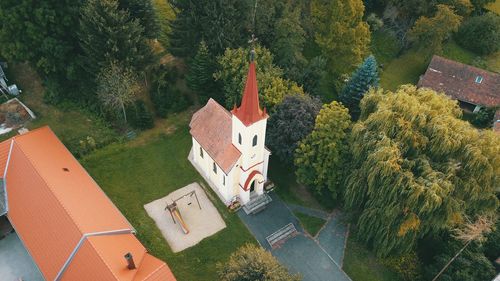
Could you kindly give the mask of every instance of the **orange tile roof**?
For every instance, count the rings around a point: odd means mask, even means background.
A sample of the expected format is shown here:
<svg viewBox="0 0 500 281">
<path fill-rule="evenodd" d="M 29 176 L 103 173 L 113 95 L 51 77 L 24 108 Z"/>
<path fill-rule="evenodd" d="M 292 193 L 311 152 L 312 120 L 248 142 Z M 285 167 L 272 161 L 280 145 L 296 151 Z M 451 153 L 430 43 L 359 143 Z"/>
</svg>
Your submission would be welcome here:
<svg viewBox="0 0 500 281">
<path fill-rule="evenodd" d="M 241 155 L 241 153 L 232 143 L 232 125 L 231 114 L 223 107 L 214 100 L 210 99 L 205 106 L 196 112 L 192 117 L 190 124 L 190 133 L 194 138 L 227 175 Z"/>
<path fill-rule="evenodd" d="M 85 170 L 48 127 L 44 127 L 13 138 L 14 142 L 8 164 L 0 164 L 7 169 L 5 181 L 9 206 L 7 215 L 27 249 L 46 279 L 53 280 L 60 274 L 61 280 L 76 280 L 73 276 L 96 276 L 87 280 L 133 280 L 134 275 L 141 270 L 141 266 L 150 269 L 149 265 L 140 263 L 147 251 L 132 233 L 133 229 L 126 219 Z M 132 251 L 138 270 L 127 270 L 124 255 Z M 119 231 L 129 234 L 108 234 L 104 236 L 91 236 L 97 233 Z M 176 280 L 165 273 L 164 280 Z M 0 159 L 2 162 L 1 151 L 5 142 L 0 145 Z M 0 170 L 0 176 L 4 172 Z"/>
<path fill-rule="evenodd" d="M 255 62 L 251 60 L 249 67 L 245 88 L 243 93 L 242 100 L 240 107 L 236 108 L 236 107 L 231 111 L 246 127 L 258 121 L 268 117 L 266 113 L 265 109 L 262 111 L 259 104 L 258 85 L 256 77 Z"/>
</svg>

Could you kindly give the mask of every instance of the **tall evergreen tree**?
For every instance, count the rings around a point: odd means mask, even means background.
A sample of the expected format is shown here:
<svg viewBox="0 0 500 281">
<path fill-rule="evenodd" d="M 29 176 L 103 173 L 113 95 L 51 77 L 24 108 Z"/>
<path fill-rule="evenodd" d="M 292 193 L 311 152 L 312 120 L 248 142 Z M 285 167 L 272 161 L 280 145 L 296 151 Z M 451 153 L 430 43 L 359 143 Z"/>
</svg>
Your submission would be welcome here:
<svg viewBox="0 0 500 281">
<path fill-rule="evenodd" d="M 275 36 L 271 42 L 270 49 L 275 56 L 276 60 L 276 64 L 283 68 L 285 71 L 285 76 L 290 79 L 295 80 L 299 80 L 303 67 L 306 63 L 306 61 L 302 54 L 303 47 L 305 42 L 305 32 L 301 25 L 300 12 L 302 11 L 298 8 L 293 9 L 285 6 L 282 17 L 275 23 Z"/>
<path fill-rule="evenodd" d="M 359 104 L 361 100 L 370 87 L 377 88 L 379 83 L 378 66 L 375 57 L 371 54 L 358 68 L 352 75 L 349 81 L 341 93 L 340 99 L 344 105 L 348 107 L 354 120 L 359 116 Z"/>
<path fill-rule="evenodd" d="M 343 74 L 347 74 L 353 71 L 366 55 L 369 49 L 370 37 L 369 25 L 363 21 L 364 7 L 362 0 L 311 0 L 311 12 L 313 19 L 313 24 L 316 31 L 315 36 L 315 40 L 321 49 L 323 55 L 328 61 L 327 67 L 329 71 L 335 78 L 339 78 Z"/>
<path fill-rule="evenodd" d="M 138 72 L 143 72 L 153 61 L 153 55 L 150 47 L 147 43 L 144 34 L 144 29 L 140 24 L 139 20 L 131 18 L 128 12 L 118 9 L 118 2 L 115 0 L 88 0 L 81 10 L 79 39 L 84 55 L 84 67 L 89 74 L 95 77 L 102 67 L 106 67 L 111 61 L 115 61 L 121 64 L 125 68 Z"/>
<path fill-rule="evenodd" d="M 462 113 L 458 105 L 443 94 L 439 94 L 429 89 L 419 89 L 411 85 L 403 85 L 395 93 L 372 90 L 361 101 L 361 118 L 353 127 L 350 144 L 351 150 L 351 171 L 346 183 L 345 202 L 347 208 L 359 214 L 357 225 L 360 238 L 371 245 L 380 256 L 407 252 L 414 248 L 417 241 L 426 235 L 453 228 L 468 218 L 474 219 L 481 215 L 491 215 L 496 211 L 499 204 L 494 191 L 500 172 L 500 141 L 494 132 L 476 130 L 467 122 L 460 119 Z"/>
<path fill-rule="evenodd" d="M 159 22 L 156 13 L 155 9 L 151 0 L 119 0 L 119 8 L 125 10 L 129 12 L 132 19 L 137 19 L 140 23 L 144 29 L 144 35 L 148 38 L 153 39 L 157 37 L 160 31 Z"/>
<path fill-rule="evenodd" d="M 174 56 L 187 57 L 191 57 L 195 55 L 200 41 L 204 39 L 210 52 L 215 55 L 219 55 L 223 53 L 226 48 L 233 48 L 243 45 L 249 38 L 248 29 L 249 23 L 253 9 L 250 1 L 242 0 L 176 0 L 171 2 L 177 14 L 175 19 L 172 23 L 172 32 L 170 35 L 170 43 L 169 50 Z"/>
<path fill-rule="evenodd" d="M 215 69 L 215 62 L 211 58 L 205 41 L 201 41 L 199 45 L 198 52 L 189 65 L 189 73 L 186 78 L 188 87 L 192 90 L 197 93 L 200 98 L 202 103 L 206 102 L 211 95 L 212 97 L 212 89 L 213 91 L 215 86 L 214 84 L 215 82 L 213 76 Z M 216 99 L 220 99 L 217 96 Z"/>
<path fill-rule="evenodd" d="M 297 180 L 302 183 L 312 188 L 315 193 L 323 196 L 329 194 L 336 201 L 342 192 L 342 185 L 345 161 L 347 160 L 346 153 L 348 151 L 346 142 L 351 123 L 349 114 L 347 109 L 336 101 L 323 106 L 316 118 L 313 131 L 299 143 L 298 147 L 295 152 L 295 163 Z"/>
</svg>

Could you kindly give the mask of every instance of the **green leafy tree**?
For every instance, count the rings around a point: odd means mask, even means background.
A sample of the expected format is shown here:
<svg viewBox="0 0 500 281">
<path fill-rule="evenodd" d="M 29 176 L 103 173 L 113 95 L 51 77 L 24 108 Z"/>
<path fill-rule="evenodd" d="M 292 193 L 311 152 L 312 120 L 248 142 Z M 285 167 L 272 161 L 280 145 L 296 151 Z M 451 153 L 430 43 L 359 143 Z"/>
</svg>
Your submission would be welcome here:
<svg viewBox="0 0 500 281">
<path fill-rule="evenodd" d="M 327 63 L 326 58 L 325 60 L 322 56 L 318 56 L 308 61 L 306 67 L 302 71 L 301 76 L 298 82 L 303 86 L 305 92 L 315 96 L 321 96 L 321 83 L 326 74 L 325 68 Z"/>
<path fill-rule="evenodd" d="M 358 68 L 352 75 L 349 81 L 342 91 L 340 96 L 340 100 L 348 107 L 350 112 L 355 120 L 359 115 L 359 104 L 361 100 L 365 94 L 370 88 L 374 88 L 378 87 L 379 82 L 378 67 L 375 57 L 371 54 Z"/>
<path fill-rule="evenodd" d="M 350 73 L 361 63 L 363 59 L 369 51 L 370 37 L 369 25 L 363 21 L 364 7 L 362 0 L 311 0 L 311 12 L 313 19 L 313 24 L 316 31 L 315 36 L 315 40 L 321 49 L 323 55 L 328 61 L 327 67 L 332 75 L 337 78 L 344 74 Z"/>
<path fill-rule="evenodd" d="M 394 254 L 406 253 L 415 247 L 416 242 L 424 236 L 454 227 L 464 220 L 466 216 L 473 217 L 490 214 L 497 209 L 498 203 L 494 190 L 497 175 L 500 173 L 500 141 L 493 132 L 476 130 L 468 122 L 461 120 L 461 111 L 456 102 L 429 89 L 419 89 L 411 85 L 403 85 L 395 93 L 372 90 L 361 101 L 361 118 L 353 127 L 350 145 L 352 155 L 350 171 L 346 184 L 345 204 L 348 209 L 358 214 L 357 225 L 361 239 L 372 246 L 378 255 L 383 256 Z"/>
<path fill-rule="evenodd" d="M 117 62 L 111 62 L 107 67 L 103 68 L 97 77 L 97 95 L 103 106 L 108 110 L 117 112 L 121 111 L 125 123 L 127 123 L 127 116 L 125 108 L 130 104 L 133 103 L 140 89 L 134 73 L 129 69 L 121 67 Z"/>
<path fill-rule="evenodd" d="M 476 13 L 480 13 L 482 10 L 487 4 L 495 2 L 495 0 L 470 0 L 470 1 L 472 4 Z"/>
<path fill-rule="evenodd" d="M 455 37 L 459 44 L 465 48 L 482 55 L 486 55 L 491 54 L 500 50 L 500 16 L 490 12 L 483 15 L 472 17 L 463 23 L 460 27 Z"/>
<path fill-rule="evenodd" d="M 321 195 L 330 193 L 334 200 L 338 199 L 342 191 L 341 184 L 343 180 L 344 168 L 347 159 L 346 155 L 347 147 L 346 139 L 351 125 L 351 118 L 346 108 L 334 100 L 332 103 L 323 106 L 316 118 L 313 131 L 300 142 L 295 153 L 295 157 L 296 175 L 299 182 L 312 188 L 316 193 Z"/>
<path fill-rule="evenodd" d="M 130 13 L 130 18 L 139 20 L 140 24 L 144 29 L 144 35 L 148 38 L 153 39 L 157 37 L 159 33 L 160 29 L 159 22 L 156 13 L 155 9 L 151 0 L 119 0 L 119 8 L 126 10 Z"/>
<path fill-rule="evenodd" d="M 189 105 L 189 102 L 176 85 L 176 81 L 178 80 L 178 70 L 174 67 L 168 67 L 164 65 L 161 65 L 153 71 L 152 84 L 150 91 L 150 96 L 154 106 L 155 112 L 158 117 L 165 118 L 170 113 L 176 113 L 186 109 Z"/>
<path fill-rule="evenodd" d="M 457 31 L 461 23 L 462 17 L 456 14 L 448 5 L 437 5 L 437 11 L 433 17 L 421 16 L 415 23 L 409 33 L 409 40 L 420 47 L 420 48 L 425 49 L 431 52 L 441 52 L 443 42 L 451 36 L 451 34 Z"/>
<path fill-rule="evenodd" d="M 81 10 L 79 35 L 81 48 L 83 49 L 84 62 L 84 66 L 86 70 L 91 76 L 95 76 L 101 68 L 105 67 L 112 61 L 116 61 L 126 68 L 138 72 L 144 72 L 146 68 L 152 63 L 154 58 L 150 47 L 145 40 L 144 29 L 140 24 L 139 20 L 131 18 L 129 12 L 118 9 L 118 2 L 115 0 L 88 0 Z"/>
<path fill-rule="evenodd" d="M 219 280 L 224 281 L 298 281 L 302 279 L 299 276 L 290 274 L 284 266 L 280 264 L 276 258 L 269 252 L 260 247 L 248 244 L 241 247 L 231 255 L 228 261 L 223 264 L 221 262 L 217 265 L 219 276 Z"/>
<path fill-rule="evenodd" d="M 140 100 L 136 100 L 133 104 L 128 106 L 126 110 L 129 122 L 132 127 L 143 130 L 153 128 L 154 126 L 154 120 L 151 114 L 145 105 L 144 101 Z"/>
<path fill-rule="evenodd" d="M 303 94 L 303 90 L 295 82 L 281 78 L 283 74 L 283 70 L 273 64 L 273 56 L 268 49 L 261 47 L 258 44 L 255 49 L 256 53 L 255 59 L 258 85 L 259 96 L 263 105 L 271 109 L 282 101 L 285 95 L 290 94 Z M 226 102 L 225 103 L 227 108 L 231 108 L 236 104 L 240 103 L 242 93 L 246 81 L 248 70 L 250 49 L 239 48 L 237 49 L 226 49 L 223 56 L 218 57 L 219 69 L 214 75 L 215 79 L 222 82 Z"/>
<path fill-rule="evenodd" d="M 497 242 L 500 241 L 500 218 L 497 218 L 496 222 L 491 233 L 490 233 L 486 236 L 487 240 L 484 244 L 484 253 L 487 258 L 492 262 L 496 260 L 497 259 L 500 252 L 500 243 Z M 500 213 L 500 212 L 497 211 L 497 213 Z"/>
<path fill-rule="evenodd" d="M 222 54 L 226 48 L 234 48 L 243 44 L 250 38 L 247 28 L 250 21 L 252 9 L 250 1 L 242 0 L 177 0 L 171 2 L 176 12 L 176 17 L 172 24 L 172 31 L 170 35 L 170 43 L 169 50 L 173 55 L 183 57 L 191 57 L 195 55 L 200 41 L 204 39 L 211 54 L 218 55 Z"/>
<path fill-rule="evenodd" d="M 211 58 L 206 43 L 203 41 L 201 41 L 197 54 L 189 64 L 189 72 L 186 78 L 187 84 L 190 89 L 197 93 L 200 98 L 202 103 L 206 102 L 214 89 L 215 85 L 214 84 L 215 82 L 213 76 L 215 69 L 216 64 Z"/>
<path fill-rule="evenodd" d="M 266 141 L 272 150 L 274 154 L 278 156 L 280 160 L 285 163 L 292 164 L 294 159 L 294 153 L 300 141 L 305 137 L 310 134 L 314 127 L 315 119 L 321 108 L 321 104 L 317 98 L 312 98 L 307 95 L 288 95 L 283 100 L 283 102 L 276 106 L 276 111 L 271 116 L 268 122 Z"/>
<path fill-rule="evenodd" d="M 79 9 L 83 1 L 77 0 L 49 0 L 45 1 L 31 0 L 1 0 L 0 5 L 0 56 L 10 61 L 29 62 L 51 84 L 53 89 L 61 87 L 61 84 L 75 86 L 82 78 L 79 71 L 78 55 L 80 51 L 77 37 Z M 68 91 L 71 87 L 66 87 L 65 91 L 60 91 L 57 95 L 69 95 Z"/>
<path fill-rule="evenodd" d="M 270 48 L 271 52 L 275 55 L 277 64 L 285 70 L 286 77 L 297 81 L 305 64 L 306 61 L 302 54 L 302 50 L 305 42 L 305 32 L 301 26 L 301 22 L 300 15 L 301 11 L 298 7 L 293 10 L 285 6 L 282 17 L 275 23 L 275 35 L 271 43 Z"/>
</svg>

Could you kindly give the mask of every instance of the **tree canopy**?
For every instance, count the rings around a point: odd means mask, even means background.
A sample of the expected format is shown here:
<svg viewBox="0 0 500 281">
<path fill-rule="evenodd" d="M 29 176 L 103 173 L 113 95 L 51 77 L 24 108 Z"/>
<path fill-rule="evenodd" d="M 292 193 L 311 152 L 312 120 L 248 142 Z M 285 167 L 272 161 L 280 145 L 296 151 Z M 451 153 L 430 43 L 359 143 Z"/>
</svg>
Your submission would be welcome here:
<svg viewBox="0 0 500 281">
<path fill-rule="evenodd" d="M 437 5 L 437 10 L 434 16 L 432 17 L 423 16 L 418 19 L 413 27 L 410 31 L 409 35 L 410 41 L 414 42 L 417 45 L 432 52 L 437 52 L 441 51 L 443 41 L 450 37 L 451 34 L 457 31 L 463 18 L 456 14 L 453 9 L 446 5 L 441 5 Z"/>
<path fill-rule="evenodd" d="M 242 0 L 175 0 L 170 2 L 176 12 L 176 19 L 171 23 L 172 31 L 170 35 L 170 42 L 169 50 L 173 55 L 183 57 L 192 57 L 196 52 L 201 39 L 205 41 L 210 52 L 215 55 L 219 55 L 223 53 L 226 48 L 235 48 L 244 44 L 250 38 L 248 28 L 253 9 L 250 1 Z"/>
<path fill-rule="evenodd" d="M 358 68 L 351 76 L 347 84 L 344 88 L 340 95 L 340 101 L 348 107 L 350 112 L 354 119 L 357 119 L 357 116 L 359 116 L 359 104 L 361 100 L 367 91 L 372 87 L 377 88 L 379 83 L 378 65 L 376 60 L 374 56 L 370 55 Z"/>
<path fill-rule="evenodd" d="M 324 104 L 316 118 L 313 131 L 300 142 L 295 152 L 295 163 L 297 180 L 301 183 L 313 188 L 313 191 L 321 195 L 331 194 L 334 200 L 338 198 L 342 191 L 341 184 L 345 170 L 343 166 L 347 159 L 346 155 L 347 149 L 347 145 L 346 141 L 351 124 L 351 118 L 346 108 L 336 101 L 334 101 L 329 104 Z"/>
<path fill-rule="evenodd" d="M 218 264 L 219 280 L 224 281 L 296 281 L 300 280 L 299 276 L 290 274 L 284 266 L 280 264 L 276 258 L 269 252 L 260 247 L 248 244 L 241 247 L 231 255 L 228 261 L 223 264 Z"/>
<path fill-rule="evenodd" d="M 460 45 L 470 50 L 480 54 L 487 55 L 500 50 L 500 16 L 490 12 L 483 15 L 473 17 L 464 22 L 460 27 L 458 32 L 455 37 Z"/>
<path fill-rule="evenodd" d="M 303 94 L 303 89 L 294 82 L 282 78 L 283 70 L 273 64 L 273 56 L 269 50 L 261 46 L 257 45 L 255 49 L 256 53 L 255 59 L 259 94 L 259 98 L 263 105 L 271 109 L 276 105 L 280 103 L 287 94 Z M 224 55 L 218 57 L 219 69 L 214 75 L 215 79 L 222 82 L 226 101 L 225 102 L 227 108 L 231 108 L 236 104 L 240 103 L 242 93 L 245 84 L 248 71 L 250 49 L 239 48 L 237 49 L 226 49 Z"/>
<path fill-rule="evenodd" d="M 118 8 L 118 2 L 115 0 L 88 0 L 81 10 L 79 39 L 84 56 L 84 67 L 91 77 L 95 77 L 102 67 L 106 67 L 111 61 L 118 61 L 123 67 L 134 71 L 141 72 L 152 63 L 153 57 L 151 49 L 145 40 L 144 29 L 140 24 L 139 19 L 132 19 L 129 13 Z"/>
<path fill-rule="evenodd" d="M 321 49 L 323 55 L 328 61 L 327 67 L 332 75 L 338 78 L 343 74 L 347 74 L 353 71 L 362 61 L 368 52 L 370 41 L 370 33 L 368 24 L 363 21 L 364 7 L 362 0 L 311 0 L 311 12 L 313 19 L 313 24 L 316 31 L 315 36 L 315 40 Z"/>
<path fill-rule="evenodd" d="M 353 128 L 350 143 L 352 156 L 351 163 L 351 172 L 347 180 L 345 196 L 345 203 L 348 209 L 359 213 L 358 226 L 360 237 L 372 246 L 379 256 L 385 256 L 391 253 L 404 253 L 415 247 L 416 241 L 425 235 L 450 228 L 464 221 L 465 216 L 473 218 L 479 215 L 493 213 L 499 204 L 494 191 L 500 172 L 500 141 L 494 132 L 474 130 L 469 123 L 460 119 L 462 113 L 456 102 L 429 89 L 418 89 L 414 86 L 404 84 L 395 93 L 372 90 L 362 99 L 360 120 Z"/>
<path fill-rule="evenodd" d="M 280 160 L 285 163 L 292 164 L 294 159 L 294 153 L 299 143 L 305 136 L 309 135 L 314 127 L 315 119 L 321 108 L 321 102 L 316 98 L 312 98 L 308 95 L 287 95 L 280 104 L 276 106 L 275 113 L 270 116 L 268 123 L 266 141 L 272 150 L 274 154 L 278 156 Z"/>
</svg>

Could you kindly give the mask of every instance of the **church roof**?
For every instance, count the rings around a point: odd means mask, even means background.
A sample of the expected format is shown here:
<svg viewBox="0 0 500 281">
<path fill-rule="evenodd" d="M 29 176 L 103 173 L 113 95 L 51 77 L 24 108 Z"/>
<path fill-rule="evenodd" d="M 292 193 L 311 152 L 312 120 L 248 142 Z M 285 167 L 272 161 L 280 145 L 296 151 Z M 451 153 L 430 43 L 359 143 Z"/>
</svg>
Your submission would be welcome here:
<svg viewBox="0 0 500 281">
<path fill-rule="evenodd" d="M 217 164 L 226 174 L 231 170 L 241 155 L 241 153 L 232 143 L 232 126 L 231 113 L 214 100 L 210 99 L 205 106 L 196 112 L 193 116 L 190 123 L 190 132 L 193 137 L 203 148 Z"/>
<path fill-rule="evenodd" d="M 268 117 L 265 111 L 261 110 L 259 103 L 258 89 L 258 85 L 257 83 L 255 65 L 254 61 L 251 61 L 249 67 L 245 88 L 243 93 L 242 100 L 240 107 L 232 109 L 232 113 L 246 126 L 248 126 L 256 122 Z"/>
</svg>

